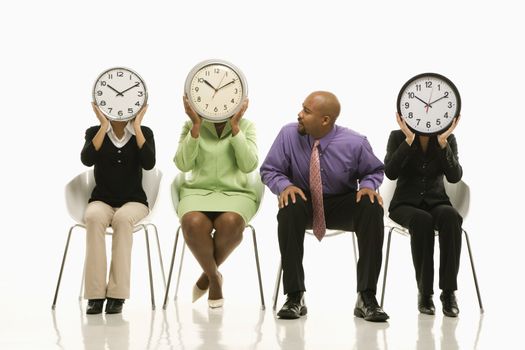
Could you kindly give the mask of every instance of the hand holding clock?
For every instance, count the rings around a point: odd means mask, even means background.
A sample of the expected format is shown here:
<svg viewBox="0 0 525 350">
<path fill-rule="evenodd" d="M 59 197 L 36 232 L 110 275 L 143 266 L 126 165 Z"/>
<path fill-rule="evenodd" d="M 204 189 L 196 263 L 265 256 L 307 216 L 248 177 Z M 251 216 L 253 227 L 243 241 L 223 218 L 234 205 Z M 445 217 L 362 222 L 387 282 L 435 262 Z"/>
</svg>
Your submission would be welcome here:
<svg viewBox="0 0 525 350">
<path fill-rule="evenodd" d="M 458 117 L 454 118 L 451 125 L 446 131 L 441 134 L 438 135 L 437 138 L 439 144 L 442 150 L 446 147 L 448 138 L 452 133 L 456 127 L 459 120 L 461 116 L 459 114 Z"/>
<path fill-rule="evenodd" d="M 406 137 L 406 141 L 409 146 L 412 145 L 413 142 L 415 138 L 415 133 L 410 130 L 407 125 L 405 120 L 398 114 L 400 113 L 396 113 L 396 120 L 401 130 L 402 130 Z"/>
<path fill-rule="evenodd" d="M 232 136 L 236 136 L 239 131 L 239 123 L 245 112 L 248 107 L 249 102 L 249 98 L 246 98 L 242 105 L 240 109 L 230 120 L 230 122 L 232 130 Z"/>
<path fill-rule="evenodd" d="M 183 101 L 185 112 L 193 123 L 193 126 L 191 130 L 191 134 L 193 138 L 198 138 L 198 137 L 200 133 L 200 127 L 202 122 L 202 118 L 197 114 L 191 106 L 188 99 L 186 95 L 183 96 Z"/>
</svg>

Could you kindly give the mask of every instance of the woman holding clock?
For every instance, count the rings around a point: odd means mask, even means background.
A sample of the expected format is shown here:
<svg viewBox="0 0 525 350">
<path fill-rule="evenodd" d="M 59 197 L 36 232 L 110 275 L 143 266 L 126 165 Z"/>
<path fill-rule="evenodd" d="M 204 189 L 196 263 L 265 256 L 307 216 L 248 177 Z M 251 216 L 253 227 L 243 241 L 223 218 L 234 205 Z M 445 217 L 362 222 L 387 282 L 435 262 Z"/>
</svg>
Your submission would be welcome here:
<svg viewBox="0 0 525 350">
<path fill-rule="evenodd" d="M 221 307 L 223 303 L 222 286 L 223 278 L 218 268 L 241 242 L 245 226 L 256 213 L 256 195 L 254 189 L 245 187 L 247 174 L 256 169 L 258 165 L 255 125 L 242 117 L 248 106 L 247 98 L 241 103 L 238 110 L 232 117 L 220 122 L 204 119 L 194 110 L 188 98 L 184 95 L 183 100 L 185 111 L 190 120 L 184 124 L 174 162 L 182 172 L 192 172 L 192 177 L 180 189 L 180 201 L 178 207 L 178 214 L 186 243 L 204 271 L 193 286 L 193 303 L 208 291 L 208 303 L 211 308 Z"/>
<path fill-rule="evenodd" d="M 416 134 L 398 112 L 397 120 L 400 130 L 392 131 L 389 137 L 385 159 L 385 175 L 392 180 L 397 179 L 396 189 L 389 208 L 389 217 L 410 231 L 412 256 L 418 289 L 418 308 L 421 313 L 434 315 L 435 311 L 433 300 L 434 260 L 433 261 L 435 235 L 434 230 L 439 231 L 440 256 L 439 287 L 442 291 L 440 296 L 445 316 L 456 317 L 459 311 L 454 292 L 457 288 L 457 276 L 459 267 L 461 248 L 462 218 L 451 204 L 444 188 L 444 175 L 450 183 L 460 182 L 462 175 L 462 168 L 458 160 L 457 144 L 453 132 L 459 120 L 459 116 L 453 119 L 449 127 L 439 134 Z"/>
</svg>

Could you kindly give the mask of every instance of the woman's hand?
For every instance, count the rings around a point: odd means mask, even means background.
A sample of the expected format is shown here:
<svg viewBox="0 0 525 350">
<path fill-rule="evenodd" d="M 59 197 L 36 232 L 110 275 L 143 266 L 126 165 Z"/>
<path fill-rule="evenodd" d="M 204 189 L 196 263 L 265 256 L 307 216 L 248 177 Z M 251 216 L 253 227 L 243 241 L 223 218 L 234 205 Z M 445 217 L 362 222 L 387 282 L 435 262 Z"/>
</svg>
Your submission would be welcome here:
<svg viewBox="0 0 525 350">
<path fill-rule="evenodd" d="M 183 96 L 183 102 L 185 110 L 185 112 L 193 123 L 193 128 L 192 126 L 191 133 L 192 137 L 196 138 L 198 137 L 200 133 L 200 129 L 202 122 L 202 118 L 195 112 L 191 106 L 187 97 L 188 96 Z"/>
<path fill-rule="evenodd" d="M 456 127 L 459 121 L 460 117 L 460 115 L 457 116 L 459 117 L 454 118 L 450 127 L 444 132 L 437 137 L 438 142 L 442 150 L 446 147 L 448 138 L 452 133 Z"/>
<path fill-rule="evenodd" d="M 405 141 L 406 141 L 408 145 L 412 145 L 413 142 L 415 138 L 415 133 L 410 130 L 407 125 L 405 120 L 398 114 L 400 113 L 396 113 L 396 120 L 400 128 L 405 135 L 406 137 Z"/>
<path fill-rule="evenodd" d="M 232 136 L 235 136 L 239 131 L 239 123 L 245 112 L 248 107 L 249 102 L 249 98 L 246 98 L 238 112 L 230 119 L 230 121 L 232 132 Z"/>
</svg>

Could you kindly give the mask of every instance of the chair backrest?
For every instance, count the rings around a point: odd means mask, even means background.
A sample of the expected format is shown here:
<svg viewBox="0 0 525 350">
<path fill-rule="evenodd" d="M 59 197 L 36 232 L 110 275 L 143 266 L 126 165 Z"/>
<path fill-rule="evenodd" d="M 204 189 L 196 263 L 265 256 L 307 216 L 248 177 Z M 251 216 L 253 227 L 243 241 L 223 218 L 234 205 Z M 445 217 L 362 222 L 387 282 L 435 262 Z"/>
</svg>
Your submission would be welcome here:
<svg viewBox="0 0 525 350">
<path fill-rule="evenodd" d="M 95 185 L 94 173 L 93 169 L 89 169 L 74 177 L 65 187 L 65 194 L 67 210 L 73 220 L 78 223 L 84 223 L 83 217 L 90 197 Z M 142 184 L 148 200 L 149 208 L 152 209 L 156 202 L 162 175 L 162 173 L 159 169 L 155 168 L 149 171 L 143 170 L 143 179 Z"/>
<path fill-rule="evenodd" d="M 445 177 L 444 182 L 445 190 L 450 199 L 450 201 L 453 206 L 464 219 L 467 217 L 469 209 L 470 195 L 470 187 L 462 180 L 457 183 L 449 183 Z M 383 182 L 380 187 L 379 192 L 383 199 L 383 205 L 385 209 L 385 214 L 388 214 L 388 209 L 396 187 L 397 180 L 391 180 L 385 177 Z"/>
<path fill-rule="evenodd" d="M 255 216 L 259 210 L 262 200 L 264 195 L 265 187 L 261 180 L 260 175 L 258 170 L 255 170 L 247 174 L 247 188 L 254 188 L 255 190 L 257 201 L 257 212 L 253 215 Z M 191 177 L 191 172 L 179 172 L 176 176 L 172 183 L 171 187 L 171 191 L 173 207 L 176 213 L 177 213 L 178 204 L 180 200 L 180 189 L 183 184 Z"/>
</svg>

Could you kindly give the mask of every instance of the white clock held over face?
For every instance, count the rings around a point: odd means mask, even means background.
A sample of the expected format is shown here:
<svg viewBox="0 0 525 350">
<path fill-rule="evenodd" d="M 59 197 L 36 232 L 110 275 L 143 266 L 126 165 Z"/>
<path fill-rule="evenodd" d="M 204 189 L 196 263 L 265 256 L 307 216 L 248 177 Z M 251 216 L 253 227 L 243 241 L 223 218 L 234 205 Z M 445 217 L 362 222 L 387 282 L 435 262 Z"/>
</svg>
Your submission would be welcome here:
<svg viewBox="0 0 525 350">
<path fill-rule="evenodd" d="M 246 80 L 241 70 L 232 64 L 226 61 L 217 59 L 212 59 L 198 63 L 189 73 L 186 79 L 185 86 L 185 92 L 190 104 L 198 115 L 207 120 L 215 123 L 219 123 L 225 121 L 239 111 L 243 102 L 247 96 L 248 89 Z"/>
<path fill-rule="evenodd" d="M 147 102 L 147 90 L 143 79 L 135 72 L 130 69 L 121 67 L 116 67 L 105 70 L 98 76 L 93 87 L 93 100 L 108 119 L 115 121 L 126 121 L 135 117 L 141 109 Z"/>
<path fill-rule="evenodd" d="M 461 103 L 460 95 L 455 85 L 447 78 L 439 74 L 433 73 L 424 73 L 415 76 L 408 80 L 403 86 L 398 94 L 397 103 L 397 110 L 400 116 L 405 120 L 408 127 L 417 134 L 422 135 L 433 135 L 441 133 L 449 128 L 454 118 L 458 117 L 460 113 Z"/>
</svg>

